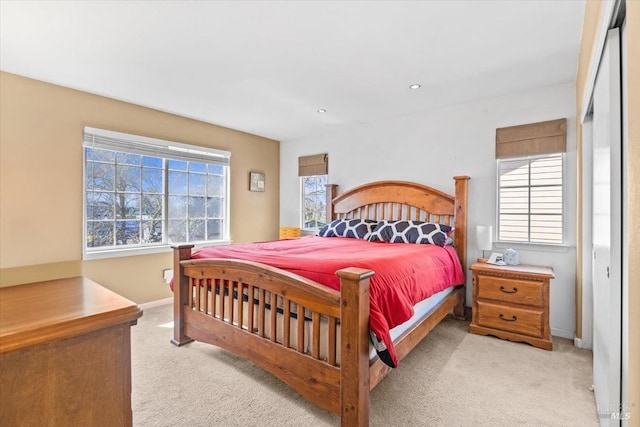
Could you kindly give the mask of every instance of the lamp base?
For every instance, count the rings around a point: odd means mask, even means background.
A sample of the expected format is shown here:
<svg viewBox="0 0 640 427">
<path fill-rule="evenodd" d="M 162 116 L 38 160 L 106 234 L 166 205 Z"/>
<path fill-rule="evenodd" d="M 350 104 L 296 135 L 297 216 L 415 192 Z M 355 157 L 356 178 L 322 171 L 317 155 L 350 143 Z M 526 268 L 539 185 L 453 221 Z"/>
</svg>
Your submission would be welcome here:
<svg viewBox="0 0 640 427">
<path fill-rule="evenodd" d="M 485 250 L 483 248 L 482 252 L 482 256 L 481 258 L 477 258 L 477 262 L 482 263 L 487 263 L 488 259 L 485 254 Z"/>
</svg>

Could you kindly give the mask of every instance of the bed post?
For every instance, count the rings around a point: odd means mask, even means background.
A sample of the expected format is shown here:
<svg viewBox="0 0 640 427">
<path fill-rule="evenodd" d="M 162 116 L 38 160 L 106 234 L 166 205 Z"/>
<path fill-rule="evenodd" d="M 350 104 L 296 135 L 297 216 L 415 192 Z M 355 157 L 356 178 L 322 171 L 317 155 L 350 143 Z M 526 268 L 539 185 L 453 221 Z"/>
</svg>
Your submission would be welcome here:
<svg viewBox="0 0 640 427">
<path fill-rule="evenodd" d="M 468 180 L 471 178 L 467 176 L 455 176 L 455 223 L 454 244 L 460 259 L 463 270 L 466 271 L 467 253 L 467 210 L 468 188 Z"/>
<path fill-rule="evenodd" d="M 334 211 L 333 200 L 336 196 L 337 190 L 337 184 L 326 184 L 326 223 L 329 224 L 334 218 Z"/>
<path fill-rule="evenodd" d="M 467 221 L 468 182 L 470 178 L 469 176 L 455 176 L 455 222 L 454 245 L 460 259 L 463 272 L 466 272 L 467 266 L 467 233 L 468 235 Z M 465 320 L 465 298 L 463 297 L 460 302 L 454 307 L 453 312 L 455 318 Z"/>
<path fill-rule="evenodd" d="M 195 245 L 182 245 L 178 246 L 173 246 L 173 270 L 174 274 L 173 281 L 173 287 L 174 303 L 173 307 L 174 329 L 174 336 L 171 341 L 174 345 L 179 346 L 189 343 L 194 340 L 185 335 L 184 327 L 183 308 L 187 303 L 189 295 L 189 279 L 183 274 L 183 270 L 180 261 L 190 259 L 191 257 L 191 250 Z"/>
<path fill-rule="evenodd" d="M 340 270 L 336 273 L 341 282 L 341 359 L 340 382 L 341 418 L 341 427 L 369 426 L 369 394 L 370 390 L 369 363 L 369 281 L 375 272 L 358 268 L 347 268 Z"/>
</svg>

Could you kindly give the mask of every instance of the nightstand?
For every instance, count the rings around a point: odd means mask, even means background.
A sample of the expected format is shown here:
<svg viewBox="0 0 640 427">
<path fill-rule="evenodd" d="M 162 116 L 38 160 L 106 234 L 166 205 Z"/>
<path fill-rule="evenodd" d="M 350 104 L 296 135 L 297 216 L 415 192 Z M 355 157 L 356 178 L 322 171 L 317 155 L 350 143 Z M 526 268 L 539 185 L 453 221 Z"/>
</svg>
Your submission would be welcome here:
<svg viewBox="0 0 640 427">
<path fill-rule="evenodd" d="M 512 341 L 523 342 L 548 350 L 552 350 L 552 345 L 549 322 L 549 299 L 550 281 L 554 276 L 553 269 L 549 267 L 528 265 L 500 266 L 477 261 L 470 268 L 473 273 L 473 288 L 472 321 L 469 329 L 471 333 L 494 336 Z"/>
<path fill-rule="evenodd" d="M 298 227 L 280 227 L 279 232 L 279 239 L 281 239 L 296 238 L 301 236 L 301 229 Z"/>
</svg>

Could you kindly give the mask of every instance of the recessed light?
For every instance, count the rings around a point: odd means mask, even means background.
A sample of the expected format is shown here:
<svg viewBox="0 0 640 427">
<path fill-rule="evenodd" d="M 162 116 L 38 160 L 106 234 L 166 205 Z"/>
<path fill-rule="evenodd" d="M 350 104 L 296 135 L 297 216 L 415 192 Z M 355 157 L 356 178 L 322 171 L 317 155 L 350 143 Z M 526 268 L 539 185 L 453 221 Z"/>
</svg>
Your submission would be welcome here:
<svg viewBox="0 0 640 427">
<path fill-rule="evenodd" d="M 320 113 L 325 113 L 328 111 L 325 109 L 318 109 L 317 112 Z"/>
<path fill-rule="evenodd" d="M 408 87 L 411 89 L 418 89 L 422 86 L 419 84 L 413 84 Z"/>
</svg>

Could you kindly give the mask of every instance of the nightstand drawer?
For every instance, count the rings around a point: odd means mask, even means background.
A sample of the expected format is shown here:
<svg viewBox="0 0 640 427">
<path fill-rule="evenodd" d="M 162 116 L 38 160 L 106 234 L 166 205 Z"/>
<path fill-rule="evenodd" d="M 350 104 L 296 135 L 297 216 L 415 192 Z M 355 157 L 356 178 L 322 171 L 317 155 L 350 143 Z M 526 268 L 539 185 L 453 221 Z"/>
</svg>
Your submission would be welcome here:
<svg viewBox="0 0 640 427">
<path fill-rule="evenodd" d="M 482 275 L 478 277 L 478 298 L 483 299 L 488 299 L 523 305 L 543 307 L 544 303 L 543 292 L 543 283 L 541 282 L 512 279 Z"/>
<path fill-rule="evenodd" d="M 478 325 L 482 326 L 526 335 L 539 338 L 543 337 L 543 316 L 544 310 L 526 309 L 500 305 L 477 301 L 478 319 Z"/>
</svg>

